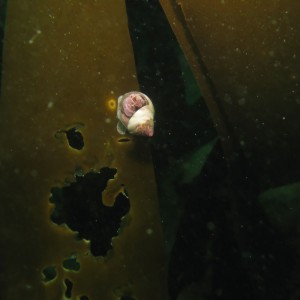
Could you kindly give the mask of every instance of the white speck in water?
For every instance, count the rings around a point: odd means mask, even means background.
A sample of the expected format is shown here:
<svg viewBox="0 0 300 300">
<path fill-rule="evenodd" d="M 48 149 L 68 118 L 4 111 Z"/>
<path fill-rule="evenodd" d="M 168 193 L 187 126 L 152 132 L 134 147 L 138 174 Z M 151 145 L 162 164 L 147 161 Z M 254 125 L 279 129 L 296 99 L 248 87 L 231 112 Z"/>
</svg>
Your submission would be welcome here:
<svg viewBox="0 0 300 300">
<path fill-rule="evenodd" d="M 29 290 L 33 288 L 33 286 L 29 284 L 25 284 L 24 287 Z"/>
<path fill-rule="evenodd" d="M 214 231 L 216 227 L 216 225 L 211 221 L 207 223 L 207 227 L 209 231 Z"/>
<path fill-rule="evenodd" d="M 153 229 L 152 228 L 148 228 L 146 231 L 146 234 L 151 235 L 153 234 Z"/>
<path fill-rule="evenodd" d="M 272 65 L 276 68 L 280 67 L 281 63 L 280 61 L 274 61 L 276 62 Z"/>
<path fill-rule="evenodd" d="M 245 98 L 241 98 L 238 100 L 238 104 L 241 106 L 245 105 L 246 101 L 246 99 Z"/>
<path fill-rule="evenodd" d="M 278 24 L 277 23 L 277 20 L 274 19 L 270 22 L 274 25 Z"/>
<path fill-rule="evenodd" d="M 223 293 L 223 290 L 219 288 L 219 290 L 218 288 L 215 292 L 218 297 L 221 297 Z"/>
<path fill-rule="evenodd" d="M 284 116 L 283 115 L 282 120 L 285 120 L 287 118 Z"/>
<path fill-rule="evenodd" d="M 269 56 L 273 57 L 275 54 L 276 53 L 272 50 L 269 51 Z"/>
<path fill-rule="evenodd" d="M 232 104 L 232 99 L 230 95 L 229 94 L 225 94 L 224 97 L 224 101 L 229 104 Z"/>
<path fill-rule="evenodd" d="M 51 109 L 52 108 L 54 104 L 53 101 L 49 101 L 47 105 L 48 109 Z"/>
<path fill-rule="evenodd" d="M 105 123 L 107 124 L 111 123 L 111 118 L 105 118 Z"/>
<path fill-rule="evenodd" d="M 42 31 L 40 29 L 36 29 L 36 31 L 34 35 L 30 38 L 28 42 L 29 44 L 33 44 L 38 36 L 42 34 Z"/>
<path fill-rule="evenodd" d="M 37 177 L 38 173 L 37 170 L 32 170 L 30 173 L 31 176 L 33 177 Z"/>
</svg>

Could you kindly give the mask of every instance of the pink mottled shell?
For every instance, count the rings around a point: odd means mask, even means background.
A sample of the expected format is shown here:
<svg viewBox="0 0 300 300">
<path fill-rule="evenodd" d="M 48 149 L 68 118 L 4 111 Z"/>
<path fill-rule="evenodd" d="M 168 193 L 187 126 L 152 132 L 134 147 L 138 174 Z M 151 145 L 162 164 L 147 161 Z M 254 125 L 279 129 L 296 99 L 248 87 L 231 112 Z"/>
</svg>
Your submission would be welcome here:
<svg viewBox="0 0 300 300">
<path fill-rule="evenodd" d="M 137 110 L 144 106 L 148 104 L 148 101 L 144 95 L 140 93 L 133 92 L 125 95 L 124 96 L 122 103 L 122 111 L 127 117 L 131 117 Z"/>
<path fill-rule="evenodd" d="M 127 131 L 132 134 L 136 135 L 153 136 L 154 128 L 154 108 L 151 100 L 145 94 L 138 92 L 134 91 L 125 94 L 119 97 L 118 102 L 117 117 L 119 121 L 117 128 L 119 133 L 123 134 Z"/>
</svg>

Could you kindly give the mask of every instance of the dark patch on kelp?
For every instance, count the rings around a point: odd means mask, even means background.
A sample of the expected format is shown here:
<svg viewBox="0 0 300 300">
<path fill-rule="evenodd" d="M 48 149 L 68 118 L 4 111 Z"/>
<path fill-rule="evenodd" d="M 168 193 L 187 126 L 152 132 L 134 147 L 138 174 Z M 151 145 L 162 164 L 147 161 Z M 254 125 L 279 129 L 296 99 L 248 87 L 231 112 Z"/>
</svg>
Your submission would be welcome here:
<svg viewBox="0 0 300 300">
<path fill-rule="evenodd" d="M 102 201 L 102 193 L 106 188 L 108 180 L 113 179 L 117 172 L 116 169 L 106 167 L 97 172 L 90 172 L 82 176 L 75 176 L 75 182 L 61 188 L 57 187 L 52 187 L 50 202 L 54 203 L 55 207 L 51 215 L 51 220 L 58 225 L 65 224 L 72 230 L 78 232 L 78 238 L 89 240 L 91 253 L 96 256 L 105 256 L 110 249 L 112 249 L 111 241 L 114 236 L 117 236 L 121 223 L 121 219 L 127 214 L 130 208 L 129 198 L 124 193 L 120 193 L 116 196 L 114 204 L 112 207 L 105 206 Z"/>
</svg>

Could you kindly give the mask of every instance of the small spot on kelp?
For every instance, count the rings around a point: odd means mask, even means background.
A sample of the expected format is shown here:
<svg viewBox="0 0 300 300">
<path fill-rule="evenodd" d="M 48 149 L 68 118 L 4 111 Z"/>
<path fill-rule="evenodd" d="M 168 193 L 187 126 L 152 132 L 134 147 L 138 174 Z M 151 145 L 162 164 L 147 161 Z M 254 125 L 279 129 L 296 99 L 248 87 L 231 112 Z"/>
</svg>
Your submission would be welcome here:
<svg viewBox="0 0 300 300">
<path fill-rule="evenodd" d="M 71 271 L 79 271 L 80 269 L 80 263 L 76 260 L 76 256 L 74 255 L 71 256 L 63 261 L 63 263 L 62 263 L 64 268 Z"/>
<path fill-rule="evenodd" d="M 64 282 L 66 287 L 65 296 L 67 298 L 71 298 L 72 294 L 73 283 L 68 279 L 65 279 Z"/>
<path fill-rule="evenodd" d="M 44 282 L 48 282 L 55 279 L 57 275 L 57 272 L 55 267 L 53 266 L 47 266 L 49 267 L 45 267 L 42 271 L 43 279 Z"/>
<path fill-rule="evenodd" d="M 115 197 L 114 206 L 105 206 L 102 201 L 102 193 L 107 186 L 107 182 L 115 177 L 117 170 L 112 168 L 104 167 L 98 172 L 90 172 L 82 176 L 75 175 L 75 181 L 61 188 L 57 187 L 52 187 L 50 202 L 55 205 L 54 209 L 51 215 L 51 220 L 58 225 L 65 224 L 72 230 L 78 233 L 78 239 L 85 239 L 90 241 L 90 251 L 95 256 L 105 256 L 112 247 L 111 243 L 113 237 L 118 235 L 122 218 L 129 212 L 130 206 L 129 199 L 125 193 L 121 192 Z"/>
<path fill-rule="evenodd" d="M 129 142 L 132 140 L 128 138 L 121 138 L 119 139 L 118 140 L 119 143 L 124 143 Z"/>
</svg>

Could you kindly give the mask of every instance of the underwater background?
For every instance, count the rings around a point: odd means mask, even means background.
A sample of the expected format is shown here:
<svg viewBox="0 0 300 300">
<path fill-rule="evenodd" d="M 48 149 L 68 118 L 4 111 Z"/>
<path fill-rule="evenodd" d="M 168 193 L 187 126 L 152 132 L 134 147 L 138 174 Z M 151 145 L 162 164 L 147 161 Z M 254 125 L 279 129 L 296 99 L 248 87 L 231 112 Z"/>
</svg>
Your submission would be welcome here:
<svg viewBox="0 0 300 300">
<path fill-rule="evenodd" d="M 163 0 L 98 0 L 83 2 L 71 0 L 8 1 L 2 0 L 0 4 L 1 73 L 0 128 L 0 214 L 1 226 L 0 299 L 107 299 L 137 300 L 280 299 L 300 299 L 300 294 L 300 182 L 300 93 L 299 89 L 300 5 L 296 0 L 253 1 Z M 118 133 L 116 112 L 118 96 L 134 90 L 141 91 L 150 97 L 155 107 L 155 128 L 153 138 Z"/>
</svg>

